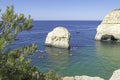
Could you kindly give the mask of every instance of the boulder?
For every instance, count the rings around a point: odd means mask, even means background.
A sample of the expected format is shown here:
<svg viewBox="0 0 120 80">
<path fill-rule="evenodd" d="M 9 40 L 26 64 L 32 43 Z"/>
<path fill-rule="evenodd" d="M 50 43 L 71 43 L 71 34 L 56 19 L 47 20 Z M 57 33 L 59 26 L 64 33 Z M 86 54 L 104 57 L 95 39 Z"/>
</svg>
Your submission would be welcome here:
<svg viewBox="0 0 120 80">
<path fill-rule="evenodd" d="M 56 28 L 52 30 L 54 31 L 49 32 L 46 38 L 45 43 L 46 46 L 51 46 L 55 47 L 68 49 L 70 45 L 69 44 L 70 38 L 70 34 L 66 28 L 62 27 L 56 27 Z"/>
<path fill-rule="evenodd" d="M 108 38 L 112 41 L 115 41 L 120 42 L 120 9 L 116 10 L 111 11 L 108 15 L 107 14 L 100 25 L 98 26 L 97 31 L 95 38 L 95 40 L 100 40 L 104 38 L 102 37 L 106 37 L 104 36 L 109 35 L 105 38 L 109 39 Z"/>
<path fill-rule="evenodd" d="M 114 70 L 112 77 L 108 80 L 120 80 L 120 69 L 119 69 L 115 71 Z"/>
</svg>

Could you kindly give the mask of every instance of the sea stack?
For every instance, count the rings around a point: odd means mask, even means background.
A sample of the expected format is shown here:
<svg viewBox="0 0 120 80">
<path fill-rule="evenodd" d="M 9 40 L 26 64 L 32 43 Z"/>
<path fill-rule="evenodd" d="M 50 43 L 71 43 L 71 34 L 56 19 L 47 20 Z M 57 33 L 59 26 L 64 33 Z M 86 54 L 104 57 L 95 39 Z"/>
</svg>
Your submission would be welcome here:
<svg viewBox="0 0 120 80">
<path fill-rule="evenodd" d="M 110 12 L 110 13 L 106 15 L 102 22 L 98 27 L 97 29 L 97 33 L 95 37 L 95 40 L 108 41 L 115 41 L 120 42 L 120 9 L 117 9 Z"/>
<path fill-rule="evenodd" d="M 54 31 L 49 32 L 46 38 L 45 43 L 46 46 L 49 46 L 61 48 L 69 49 L 70 45 L 69 44 L 70 38 L 70 34 L 68 30 L 66 28 L 62 27 L 57 27 L 52 30 Z"/>
</svg>

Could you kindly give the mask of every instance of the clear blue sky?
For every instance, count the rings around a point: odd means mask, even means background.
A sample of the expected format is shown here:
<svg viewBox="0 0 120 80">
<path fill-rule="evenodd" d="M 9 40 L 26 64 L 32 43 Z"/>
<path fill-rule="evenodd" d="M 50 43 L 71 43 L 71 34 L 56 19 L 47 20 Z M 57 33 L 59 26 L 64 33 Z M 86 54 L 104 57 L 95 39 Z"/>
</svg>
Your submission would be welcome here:
<svg viewBox="0 0 120 80">
<path fill-rule="evenodd" d="M 24 13 L 26 15 L 30 14 L 34 20 L 102 20 L 107 13 L 114 9 L 116 9 L 120 8 L 120 0 L 0 0 L 0 8 L 1 8 L 3 12 L 8 4 L 8 6 L 10 5 L 14 5 L 15 11 L 15 12 L 20 13 Z"/>
</svg>

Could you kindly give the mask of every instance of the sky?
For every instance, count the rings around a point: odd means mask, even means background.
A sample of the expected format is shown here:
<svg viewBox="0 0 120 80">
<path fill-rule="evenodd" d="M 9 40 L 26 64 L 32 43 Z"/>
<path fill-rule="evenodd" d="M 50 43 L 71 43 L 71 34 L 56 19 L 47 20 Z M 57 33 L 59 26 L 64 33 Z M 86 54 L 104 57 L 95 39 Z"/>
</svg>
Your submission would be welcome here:
<svg viewBox="0 0 120 80">
<path fill-rule="evenodd" d="M 14 5 L 15 12 L 18 13 L 24 13 L 25 15 L 26 16 L 30 14 L 33 19 L 36 20 L 101 20 L 106 16 L 104 15 L 108 14 L 111 10 L 118 9 L 120 8 L 120 0 L 0 0 L 0 10 L 1 8 L 3 13 L 4 12 L 6 8 L 6 6 Z"/>
</svg>

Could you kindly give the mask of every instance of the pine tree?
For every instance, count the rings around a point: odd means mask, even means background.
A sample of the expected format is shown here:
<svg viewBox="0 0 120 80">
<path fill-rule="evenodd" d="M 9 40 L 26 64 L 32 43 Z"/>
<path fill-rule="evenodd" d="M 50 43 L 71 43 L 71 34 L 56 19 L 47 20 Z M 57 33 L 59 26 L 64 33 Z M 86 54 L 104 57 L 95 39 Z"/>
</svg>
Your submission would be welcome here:
<svg viewBox="0 0 120 80">
<path fill-rule="evenodd" d="M 33 42 L 32 44 L 28 46 L 24 46 L 21 48 L 17 48 L 12 50 L 10 47 L 11 43 L 13 43 L 15 39 L 18 34 L 19 33 L 26 30 L 30 30 L 32 27 L 32 20 L 29 14 L 28 18 L 25 17 L 24 14 L 15 14 L 14 12 L 14 8 L 15 7 L 11 6 L 6 8 L 6 11 L 0 15 L 1 16 L 0 19 L 1 17 L 0 26 L 0 80 L 37 80 L 36 74 L 37 75 L 39 74 L 37 73 L 36 72 L 36 67 L 32 66 L 30 66 L 31 59 L 30 61 L 30 59 L 26 60 L 25 59 L 26 56 L 30 54 L 33 54 L 37 48 L 37 44 L 36 46 Z M 38 75 L 44 75 L 42 74 L 38 73 L 40 74 Z M 1 13 L 1 9 L 0 11 Z M 42 78 L 41 80 L 43 80 Z"/>
</svg>

